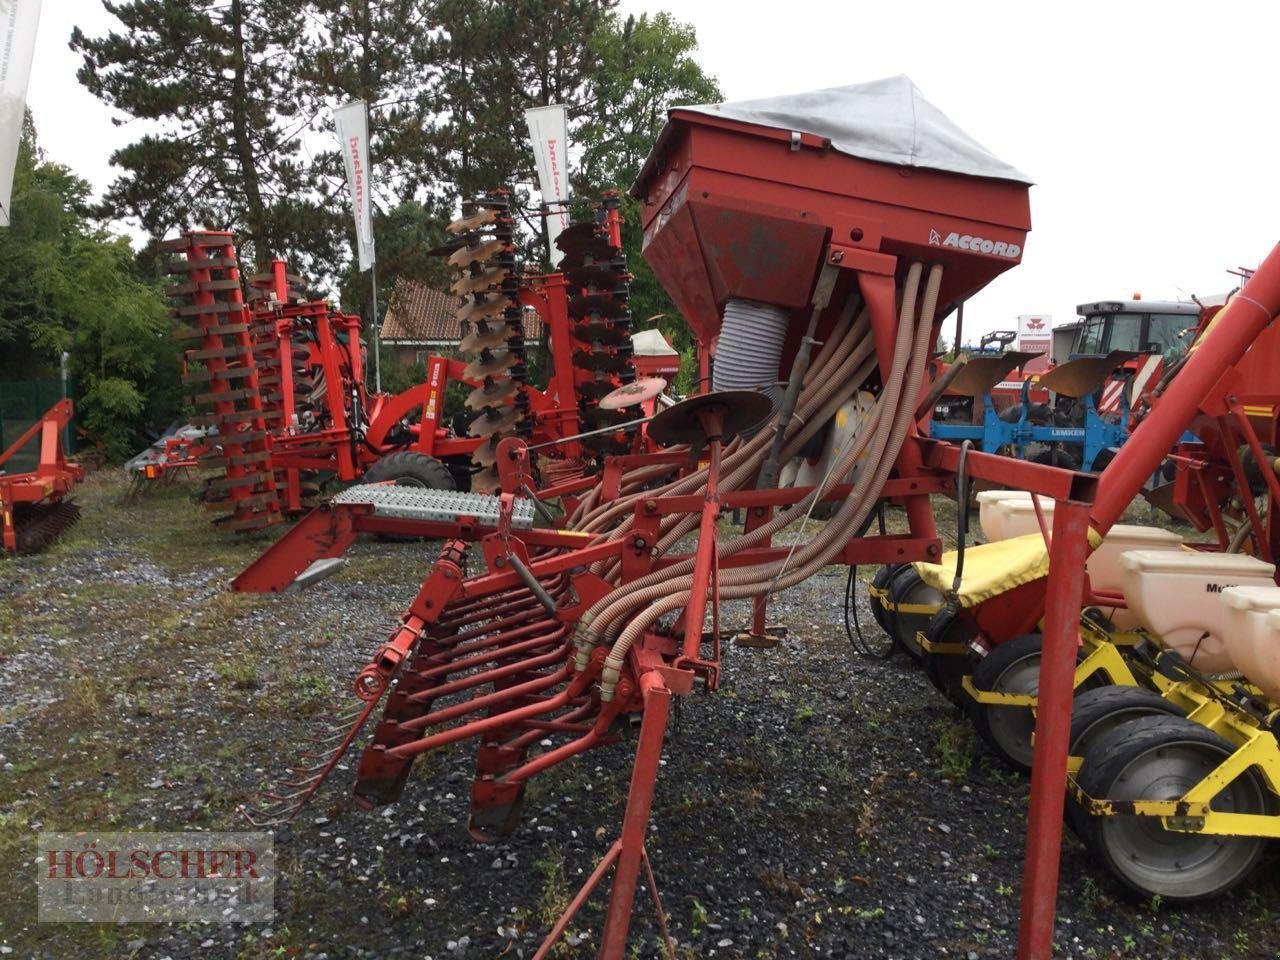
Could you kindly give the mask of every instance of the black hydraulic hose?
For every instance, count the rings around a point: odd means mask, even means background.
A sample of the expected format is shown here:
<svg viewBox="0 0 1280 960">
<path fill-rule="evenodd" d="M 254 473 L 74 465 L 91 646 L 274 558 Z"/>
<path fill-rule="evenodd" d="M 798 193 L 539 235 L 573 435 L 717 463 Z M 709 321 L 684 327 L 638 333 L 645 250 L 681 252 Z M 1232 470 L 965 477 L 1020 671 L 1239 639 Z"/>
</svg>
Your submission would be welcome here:
<svg viewBox="0 0 1280 960">
<path fill-rule="evenodd" d="M 872 659 L 884 661 L 889 659 L 897 646 L 896 629 L 890 633 L 888 645 L 879 648 L 873 647 L 861 628 L 857 605 L 857 593 L 856 589 L 858 566 L 850 565 L 844 596 L 844 624 L 848 641 L 853 648 L 864 656 Z M 880 535 L 884 536 L 886 532 L 883 500 L 877 503 L 876 515 Z M 864 535 L 870 523 L 870 516 L 859 535 Z M 896 622 L 897 612 L 895 607 L 893 614 Z"/>
</svg>

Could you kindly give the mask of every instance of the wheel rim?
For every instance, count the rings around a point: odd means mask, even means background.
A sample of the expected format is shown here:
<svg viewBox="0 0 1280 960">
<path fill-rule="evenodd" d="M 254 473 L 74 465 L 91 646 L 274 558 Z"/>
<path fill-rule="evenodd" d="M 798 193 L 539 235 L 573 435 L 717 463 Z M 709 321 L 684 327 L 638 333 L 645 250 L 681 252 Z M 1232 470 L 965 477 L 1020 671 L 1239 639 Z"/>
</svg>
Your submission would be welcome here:
<svg viewBox="0 0 1280 960">
<path fill-rule="evenodd" d="M 410 476 L 405 476 L 396 479 L 394 485 L 418 488 L 427 488 L 426 484 L 418 478 Z"/>
<path fill-rule="evenodd" d="M 1264 838 L 1204 835 L 1166 831 L 1157 817 L 1111 816 L 1100 819 L 1099 836 L 1115 869 L 1135 886 L 1153 894 L 1181 898 L 1205 896 L 1229 888 L 1247 873 L 1263 850 Z M 1171 800 L 1179 798 L 1220 764 L 1226 754 L 1206 744 L 1186 742 L 1157 745 L 1133 758 L 1111 784 L 1106 797 L 1111 800 Z M 1255 778 L 1246 773 L 1220 792 L 1210 807 L 1221 812 L 1260 813 L 1266 809 L 1260 787 Z"/>
<path fill-rule="evenodd" d="M 1027 707 L 986 706 L 986 722 L 994 745 L 1011 763 L 1030 769 L 1032 757 L 1032 736 L 1035 725 L 1035 712 Z M 1038 689 L 1040 655 L 1036 654 L 1026 656 L 1010 665 L 999 677 L 993 687 L 993 692 L 1036 696 Z"/>
</svg>

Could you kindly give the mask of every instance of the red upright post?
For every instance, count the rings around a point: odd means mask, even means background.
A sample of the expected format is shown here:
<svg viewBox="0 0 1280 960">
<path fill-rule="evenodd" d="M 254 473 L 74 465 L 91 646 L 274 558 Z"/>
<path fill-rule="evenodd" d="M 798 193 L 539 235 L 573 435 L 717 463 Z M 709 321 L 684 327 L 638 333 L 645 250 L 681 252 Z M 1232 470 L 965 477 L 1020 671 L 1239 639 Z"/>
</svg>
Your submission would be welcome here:
<svg viewBox="0 0 1280 960">
<path fill-rule="evenodd" d="M 617 862 L 599 954 L 599 960 L 624 960 L 635 892 L 641 867 L 648 869 L 645 845 L 652 801 L 669 713 L 671 693 L 663 683 L 656 671 L 650 670 L 640 674 L 639 683 L 644 699 L 644 709 L 630 789 L 621 832 Z M 661 906 L 656 903 L 662 925 Z"/>
<path fill-rule="evenodd" d="M 1054 514 L 1050 572 L 1048 578 L 1039 684 L 1018 947 L 1018 960 L 1049 960 L 1052 952 L 1076 655 L 1079 642 L 1078 625 L 1084 581 L 1084 568 L 1088 552 L 1089 504 L 1077 500 L 1059 500 Z"/>
</svg>

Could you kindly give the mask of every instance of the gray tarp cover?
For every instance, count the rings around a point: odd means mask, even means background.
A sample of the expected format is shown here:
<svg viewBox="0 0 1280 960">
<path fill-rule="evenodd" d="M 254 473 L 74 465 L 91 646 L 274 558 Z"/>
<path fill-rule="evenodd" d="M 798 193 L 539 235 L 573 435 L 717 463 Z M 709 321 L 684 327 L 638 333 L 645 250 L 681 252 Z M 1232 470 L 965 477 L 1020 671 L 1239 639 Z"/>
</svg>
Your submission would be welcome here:
<svg viewBox="0 0 1280 960">
<path fill-rule="evenodd" d="M 774 128 L 812 134 L 830 140 L 835 150 L 867 160 L 1029 183 L 1029 177 L 994 156 L 927 101 L 907 76 L 896 76 L 871 82 L 771 98 L 677 108 Z"/>
</svg>

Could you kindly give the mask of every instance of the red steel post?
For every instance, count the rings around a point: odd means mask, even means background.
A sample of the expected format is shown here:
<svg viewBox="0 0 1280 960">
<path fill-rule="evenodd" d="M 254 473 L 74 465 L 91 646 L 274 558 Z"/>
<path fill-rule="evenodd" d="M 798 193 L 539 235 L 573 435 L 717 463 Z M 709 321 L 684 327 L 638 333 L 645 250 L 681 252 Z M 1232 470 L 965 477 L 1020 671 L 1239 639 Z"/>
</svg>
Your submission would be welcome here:
<svg viewBox="0 0 1280 960">
<path fill-rule="evenodd" d="M 627 940 L 637 882 L 644 859 L 644 847 L 670 706 L 671 692 L 663 683 L 656 671 L 650 670 L 640 674 L 639 682 L 644 698 L 643 718 L 620 840 L 620 847 L 598 960 L 622 960 L 626 954 Z"/>
<path fill-rule="evenodd" d="M 1084 568 L 1088 552 L 1089 504 L 1079 501 L 1059 500 L 1054 513 L 1051 557 L 1039 676 L 1038 697 L 1017 960 L 1047 960 L 1051 959 L 1058 885 L 1061 836 L 1076 657 L 1079 642 L 1078 625 L 1084 581 Z"/>
<path fill-rule="evenodd" d="M 692 589 L 685 617 L 685 634 L 683 642 L 683 656 L 687 659 L 698 659 L 700 652 L 708 592 L 711 586 L 712 560 L 717 551 L 716 529 L 720 508 L 718 485 L 721 457 L 720 435 L 723 421 L 721 408 L 711 407 L 702 414 L 703 425 L 709 438 L 709 464 L 697 543 L 697 552 L 692 575 Z"/>
</svg>

